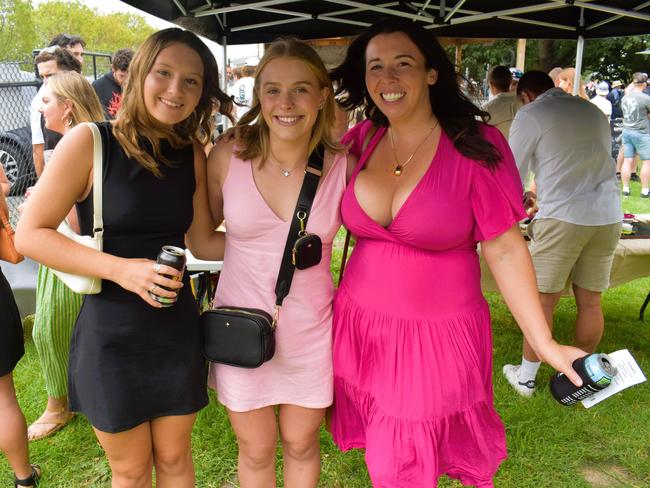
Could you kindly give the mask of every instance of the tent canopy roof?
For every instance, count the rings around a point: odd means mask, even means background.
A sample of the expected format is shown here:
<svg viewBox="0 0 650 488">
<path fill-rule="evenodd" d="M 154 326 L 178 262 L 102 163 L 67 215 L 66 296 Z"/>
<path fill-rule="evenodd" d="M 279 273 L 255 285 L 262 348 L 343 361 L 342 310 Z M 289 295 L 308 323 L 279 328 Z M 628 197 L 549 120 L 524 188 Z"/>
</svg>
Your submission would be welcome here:
<svg viewBox="0 0 650 488">
<path fill-rule="evenodd" d="M 609 37 L 650 33 L 650 1 L 636 0 L 421 0 L 417 1 L 295 0 L 248 0 L 226 1 L 196 0 L 122 0 L 128 4 L 221 43 L 234 44 L 269 42 L 281 35 L 292 35 L 304 39 L 312 39 L 355 35 L 374 22 L 391 15 L 412 19 L 423 24 L 438 36 L 472 38 L 536 38 L 575 39 L 580 35 L 589 38 Z"/>
</svg>

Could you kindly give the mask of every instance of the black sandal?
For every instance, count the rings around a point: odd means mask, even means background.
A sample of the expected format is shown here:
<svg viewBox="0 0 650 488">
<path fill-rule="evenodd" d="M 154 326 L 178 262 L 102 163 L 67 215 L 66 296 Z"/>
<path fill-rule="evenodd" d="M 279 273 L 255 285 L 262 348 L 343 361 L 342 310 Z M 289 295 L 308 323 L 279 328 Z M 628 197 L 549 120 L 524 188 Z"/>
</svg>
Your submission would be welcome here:
<svg viewBox="0 0 650 488">
<path fill-rule="evenodd" d="M 35 464 L 32 464 L 31 467 L 32 468 L 31 475 L 27 478 L 23 479 L 19 479 L 15 476 L 14 483 L 16 488 L 20 486 L 28 487 L 32 487 L 37 488 L 41 474 L 41 467 Z"/>
</svg>

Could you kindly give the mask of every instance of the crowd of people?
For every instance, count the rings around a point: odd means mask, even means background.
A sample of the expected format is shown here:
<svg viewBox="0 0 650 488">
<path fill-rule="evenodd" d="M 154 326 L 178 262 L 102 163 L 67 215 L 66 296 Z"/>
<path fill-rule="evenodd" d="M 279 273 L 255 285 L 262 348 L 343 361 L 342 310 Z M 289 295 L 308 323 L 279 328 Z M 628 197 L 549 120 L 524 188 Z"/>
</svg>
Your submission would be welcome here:
<svg viewBox="0 0 650 488">
<path fill-rule="evenodd" d="M 374 487 L 434 486 L 443 474 L 478 487 L 489 487 L 506 454 L 506 430 L 493 404 L 491 314 L 481 291 L 478 246 L 525 338 L 522 364 L 504 366 L 503 373 L 519 395 L 532 396 L 541 360 L 581 385 L 572 362 L 596 349 L 604 328 L 599 296 L 607 287 L 613 252 L 620 230 L 620 195 L 610 151 L 609 124 L 596 104 L 572 95 L 576 72 L 561 69 L 555 81 L 543 72 L 514 73 L 506 67 L 494 67 L 489 76 L 491 100 L 483 110 L 463 94 L 457 71 L 432 33 L 412 22 L 392 18 L 372 25 L 351 43 L 344 60 L 329 73 L 313 48 L 295 39 L 281 39 L 269 45 L 254 72 L 243 72 L 230 91 L 220 87 L 216 59 L 195 34 L 174 28 L 153 33 L 135 53 L 117 51 L 111 72 L 91 88 L 73 51 L 85 43 L 75 36 L 40 53 L 35 61 L 44 84 L 35 103 L 43 136 L 34 140 L 35 163 L 42 154 L 38 183 L 24 205 L 14 241 L 19 251 L 40 263 L 35 341 L 46 379 L 47 409 L 28 431 L 13 388 L 12 370 L 24 353 L 20 320 L 7 282 L 0 276 L 0 297 L 4 320 L 0 333 L 0 447 L 15 472 L 16 486 L 36 486 L 42 470 L 29 462 L 28 442 L 53 434 L 79 412 L 87 418 L 108 458 L 114 487 L 151 487 L 154 470 L 157 487 L 195 487 L 190 437 L 197 414 L 208 402 L 208 386 L 226 409 L 238 443 L 238 476 L 241 487 L 276 486 L 276 443 L 282 442 L 285 487 L 317 487 L 320 471 L 319 430 L 330 407 L 332 439 L 341 450 L 362 448 Z M 199 259 L 224 261 L 213 305 L 239 305 L 272 312 L 276 301 L 274 287 L 308 160 L 315 148 L 322 148 L 322 172 L 306 229 L 322 239 L 322 258 L 316 266 L 298 270 L 277 320 L 275 356 L 253 370 L 213 362 L 208 369 L 202 356 L 199 314 L 186 274 L 154 260 L 163 244 L 187 248 Z M 83 235 L 93 233 L 93 132 L 81 122 L 96 122 L 102 140 L 103 252 L 84 247 L 55 230 L 64 218 Z M 578 307 L 574 347 L 557 343 L 552 336 L 553 309 L 570 278 Z M 337 290 L 330 274 L 333 239 L 342 223 L 354 234 L 356 244 Z M 102 293 L 81 297 L 69 291 L 50 270 L 102 278 Z M 205 156 L 216 115 L 238 120 L 235 129 L 216 141 Z M 341 114 L 356 112 L 365 116 L 341 137 Z M 529 217 L 530 252 L 518 224 Z M 177 299 L 173 307 L 163 307 L 151 295 Z"/>
</svg>

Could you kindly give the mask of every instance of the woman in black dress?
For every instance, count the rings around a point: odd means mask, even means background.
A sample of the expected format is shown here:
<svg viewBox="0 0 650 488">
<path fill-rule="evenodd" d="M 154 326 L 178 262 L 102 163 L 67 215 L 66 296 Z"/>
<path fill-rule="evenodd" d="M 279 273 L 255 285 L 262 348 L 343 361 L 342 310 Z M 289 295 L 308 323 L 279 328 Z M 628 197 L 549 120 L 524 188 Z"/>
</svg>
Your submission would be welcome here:
<svg viewBox="0 0 650 488">
<path fill-rule="evenodd" d="M 36 486 L 41 470 L 35 465 L 30 465 L 29 459 L 26 421 L 16 398 L 12 373 L 13 369 L 24 354 L 23 337 L 23 331 L 19 312 L 9 284 L 0 270 L 0 451 L 5 454 L 15 474 L 17 486 Z M 0 207 L 4 209 L 6 215 L 8 215 L 8 208 L 3 191 L 0 191 Z M 0 182 L 5 173 L 0 165 Z"/>
<path fill-rule="evenodd" d="M 103 192 L 104 252 L 95 252 L 62 236 L 54 229 L 76 201 L 82 234 L 92 234 L 92 134 L 88 127 L 75 127 L 59 143 L 24 212 L 15 237 L 20 251 L 51 267 L 76 274 L 102 277 L 102 293 L 85 297 L 71 341 L 69 376 L 70 410 L 83 413 L 91 423 L 112 467 L 113 487 L 151 487 L 153 465 L 158 487 L 194 487 L 190 434 L 197 412 L 207 404 L 206 373 L 200 350 L 198 312 L 186 277 L 169 267 L 153 262 L 162 245 L 191 246 L 197 257 L 211 257 L 199 251 L 222 245 L 208 207 L 205 177 L 205 156 L 201 144 L 212 131 L 213 109 L 229 114 L 233 105 L 218 86 L 217 64 L 209 50 L 194 34 L 178 29 L 168 29 L 155 33 L 143 43 L 131 63 L 121 106 L 115 121 L 98 124 L 103 142 Z M 164 309 L 149 294 L 179 298 L 174 306 Z"/>
</svg>

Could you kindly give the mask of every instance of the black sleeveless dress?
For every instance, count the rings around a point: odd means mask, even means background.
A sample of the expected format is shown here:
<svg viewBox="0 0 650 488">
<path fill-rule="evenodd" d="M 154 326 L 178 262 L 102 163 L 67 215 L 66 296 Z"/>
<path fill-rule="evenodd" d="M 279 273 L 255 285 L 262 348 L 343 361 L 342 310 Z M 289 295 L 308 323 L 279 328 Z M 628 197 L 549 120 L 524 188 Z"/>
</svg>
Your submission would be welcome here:
<svg viewBox="0 0 650 488">
<path fill-rule="evenodd" d="M 150 306 L 134 293 L 125 290 L 112 281 L 103 280 L 101 294 L 86 296 L 77 320 L 71 343 L 69 366 L 69 398 L 71 411 L 83 413 L 95 428 L 111 433 L 127 430 L 156 417 L 194 413 L 207 405 L 206 369 L 200 348 L 199 316 L 186 273 L 178 301 L 173 307 L 158 309 Z M 163 244 L 184 247 L 184 235 L 193 218 L 193 197 L 195 186 L 192 145 L 173 150 L 164 140 L 161 148 L 163 153 L 172 163 L 172 167 L 161 164 L 164 177 L 158 178 L 134 160 L 127 157 L 106 122 L 98 124 L 102 135 L 104 151 L 103 190 L 104 252 L 121 257 L 155 259 Z M 83 235 L 92 233 L 92 193 L 77 206 Z"/>
<path fill-rule="evenodd" d="M 9 284 L 0 269 L 0 377 L 12 372 L 16 364 L 22 357 L 24 353 L 23 336 L 23 330 L 20 315 Z"/>
</svg>

